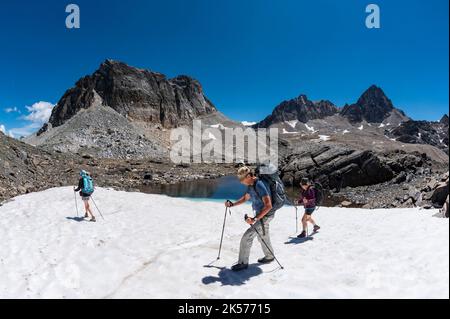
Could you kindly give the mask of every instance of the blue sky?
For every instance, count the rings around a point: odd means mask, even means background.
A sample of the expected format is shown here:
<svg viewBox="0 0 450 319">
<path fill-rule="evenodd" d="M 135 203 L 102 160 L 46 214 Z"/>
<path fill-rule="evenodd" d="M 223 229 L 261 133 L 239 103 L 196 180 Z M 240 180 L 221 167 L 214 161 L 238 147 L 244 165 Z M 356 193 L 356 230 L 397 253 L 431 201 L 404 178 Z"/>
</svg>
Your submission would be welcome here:
<svg viewBox="0 0 450 319">
<path fill-rule="evenodd" d="M 206 0 L 127 1 L 73 0 L 81 8 L 81 29 L 69 30 L 65 28 L 65 6 L 71 2 L 41 0 L 22 2 L 12 1 L 0 3 L 0 37 L 2 45 L 0 49 L 0 124 L 17 135 L 35 130 L 49 111 L 47 102 L 53 104 L 81 77 L 94 72 L 103 60 L 110 58 L 163 73 L 170 77 L 182 74 L 193 76 L 201 82 L 206 94 L 220 110 L 233 119 L 254 121 L 261 120 L 280 102 L 303 93 L 313 100 L 328 99 L 340 106 L 356 101 L 362 92 L 372 84 L 381 86 L 397 107 L 401 108 L 415 119 L 437 120 L 448 111 L 449 44 L 448 39 L 448 0 L 375 0 L 371 1 L 355 0 L 338 1 L 330 0 L 301 1 L 237 0 L 216 1 Z M 377 3 L 381 10 L 381 29 L 366 29 L 365 24 L 365 6 L 370 3 Z"/>
</svg>

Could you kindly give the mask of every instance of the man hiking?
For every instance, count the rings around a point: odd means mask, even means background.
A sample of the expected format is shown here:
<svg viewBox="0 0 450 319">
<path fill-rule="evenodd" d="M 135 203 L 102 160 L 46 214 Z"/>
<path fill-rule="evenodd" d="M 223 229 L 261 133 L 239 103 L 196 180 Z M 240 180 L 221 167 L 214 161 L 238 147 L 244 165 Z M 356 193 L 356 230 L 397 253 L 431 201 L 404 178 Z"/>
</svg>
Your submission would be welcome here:
<svg viewBox="0 0 450 319">
<path fill-rule="evenodd" d="M 250 251 L 255 236 L 257 236 L 265 256 L 257 261 L 264 264 L 274 261 L 273 249 L 271 243 L 269 233 L 269 225 L 274 217 L 275 210 L 272 208 L 271 193 L 269 187 L 262 181 L 258 179 L 253 171 L 248 167 L 244 167 L 239 168 L 237 176 L 242 184 L 247 186 L 246 194 L 237 201 L 233 203 L 229 201 L 225 202 L 226 207 L 236 206 L 242 204 L 248 200 L 252 200 L 252 208 L 256 213 L 256 217 L 247 217 L 246 223 L 253 226 L 248 229 L 244 234 L 241 240 L 239 258 L 238 263 L 232 267 L 232 271 L 240 271 L 248 268 Z"/>
<path fill-rule="evenodd" d="M 303 231 L 296 237 L 301 238 L 305 238 L 307 234 L 306 233 L 307 225 L 309 221 L 313 226 L 313 232 L 317 232 L 320 228 L 313 219 L 312 215 L 316 208 L 316 192 L 314 188 L 311 184 L 308 178 L 302 178 L 300 185 L 301 188 L 300 197 L 297 203 L 304 206 L 305 212 L 302 218 Z"/>
<path fill-rule="evenodd" d="M 74 192 L 80 192 L 80 195 L 84 204 L 85 210 L 85 214 L 84 219 L 91 222 L 96 222 L 96 219 L 90 207 L 89 201 L 92 194 L 94 190 L 93 182 L 88 172 L 81 170 L 80 173 L 80 177 L 77 188 L 74 188 Z"/>
</svg>

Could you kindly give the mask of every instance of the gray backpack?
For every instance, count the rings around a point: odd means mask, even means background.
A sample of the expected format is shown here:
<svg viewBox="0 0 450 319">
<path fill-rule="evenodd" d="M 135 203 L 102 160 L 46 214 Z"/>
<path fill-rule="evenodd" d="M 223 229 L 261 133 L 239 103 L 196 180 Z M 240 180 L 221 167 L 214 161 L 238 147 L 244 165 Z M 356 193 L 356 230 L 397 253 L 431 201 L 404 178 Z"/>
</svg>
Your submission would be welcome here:
<svg viewBox="0 0 450 319">
<path fill-rule="evenodd" d="M 255 173 L 259 180 L 261 180 L 269 189 L 271 193 L 272 210 L 275 211 L 279 209 L 286 203 L 287 197 L 284 185 L 279 176 L 277 168 L 271 164 L 267 165 L 265 164 L 261 164 L 256 168 Z M 256 187 L 255 190 L 256 193 Z"/>
</svg>

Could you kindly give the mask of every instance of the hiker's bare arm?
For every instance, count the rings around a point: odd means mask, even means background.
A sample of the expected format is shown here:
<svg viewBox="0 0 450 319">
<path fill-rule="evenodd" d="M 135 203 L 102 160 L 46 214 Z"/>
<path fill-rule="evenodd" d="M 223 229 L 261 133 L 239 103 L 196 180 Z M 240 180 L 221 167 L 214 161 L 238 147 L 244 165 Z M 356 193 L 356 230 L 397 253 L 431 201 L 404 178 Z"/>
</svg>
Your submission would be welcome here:
<svg viewBox="0 0 450 319">
<path fill-rule="evenodd" d="M 244 203 L 250 199 L 250 196 L 247 192 L 245 195 L 240 198 L 240 199 L 233 203 L 232 202 L 232 206 L 236 206 L 240 205 Z M 227 203 L 226 204 L 227 206 Z"/>
<path fill-rule="evenodd" d="M 259 220 L 263 218 L 272 208 L 271 197 L 269 196 L 265 196 L 262 198 L 264 205 L 264 207 L 256 217 Z"/>
</svg>

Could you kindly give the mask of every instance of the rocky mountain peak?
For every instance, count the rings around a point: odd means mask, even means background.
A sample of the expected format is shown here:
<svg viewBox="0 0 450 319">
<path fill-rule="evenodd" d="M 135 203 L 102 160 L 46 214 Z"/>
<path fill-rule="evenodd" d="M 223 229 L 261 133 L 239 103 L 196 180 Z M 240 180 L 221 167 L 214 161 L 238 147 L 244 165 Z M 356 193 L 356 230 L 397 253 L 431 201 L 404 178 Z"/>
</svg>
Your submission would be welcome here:
<svg viewBox="0 0 450 319">
<path fill-rule="evenodd" d="M 272 113 L 262 121 L 255 125 L 257 127 L 268 127 L 276 123 L 287 121 L 297 120 L 300 122 L 305 123 L 313 119 L 319 119 L 336 114 L 338 112 L 338 108 L 334 104 L 329 101 L 322 100 L 318 102 L 310 101 L 305 94 L 301 94 L 297 97 L 290 100 L 284 101 L 277 106 Z"/>
<path fill-rule="evenodd" d="M 187 123 L 200 116 L 209 114 L 217 111 L 213 104 L 207 99 L 199 82 L 191 77 L 183 75 L 168 80 L 164 74 L 133 67 L 121 62 L 112 60 L 105 60 L 93 74 L 80 79 L 73 88 L 67 90 L 55 107 L 50 118 L 49 123 L 54 127 L 62 125 L 82 109 L 86 109 L 98 104 L 111 107 L 120 114 L 130 119 L 150 123 L 160 124 L 164 127 L 171 128 Z"/>
<path fill-rule="evenodd" d="M 375 85 L 372 85 L 364 92 L 355 104 L 345 106 L 341 111 L 341 115 L 349 119 L 350 122 L 360 122 L 364 120 L 370 123 L 380 123 L 390 116 L 393 111 L 396 110 L 391 101 L 385 94 L 381 88 Z M 397 113 L 403 114 L 399 109 Z"/>
<path fill-rule="evenodd" d="M 381 108 L 387 111 L 390 111 L 394 109 L 394 107 L 391 101 L 385 94 L 383 90 L 379 87 L 375 85 L 372 85 L 364 92 L 358 100 L 357 104 L 363 107 L 376 107 Z"/>
<path fill-rule="evenodd" d="M 440 123 L 447 126 L 449 125 L 449 116 L 447 114 L 443 114 L 445 115 L 441 118 Z"/>
</svg>

